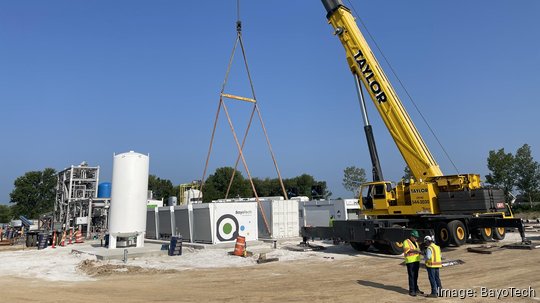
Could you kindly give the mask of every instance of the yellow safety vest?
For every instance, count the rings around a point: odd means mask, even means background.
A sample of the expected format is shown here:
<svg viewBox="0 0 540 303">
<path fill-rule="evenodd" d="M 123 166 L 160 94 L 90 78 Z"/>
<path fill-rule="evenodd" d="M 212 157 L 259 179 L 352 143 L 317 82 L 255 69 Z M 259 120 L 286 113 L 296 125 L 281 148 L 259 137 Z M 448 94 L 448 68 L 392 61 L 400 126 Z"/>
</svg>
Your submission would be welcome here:
<svg viewBox="0 0 540 303">
<path fill-rule="evenodd" d="M 419 248 L 417 242 L 413 242 L 409 239 L 407 239 L 403 241 L 403 246 L 405 261 L 406 264 L 414 262 L 418 262 L 422 259 L 421 258 L 420 254 L 417 252 L 408 252 L 411 250 L 415 250 L 419 251 Z"/>
<path fill-rule="evenodd" d="M 436 243 L 431 243 L 428 247 L 428 248 L 431 252 L 431 257 L 430 259 L 426 261 L 426 267 L 433 268 L 442 268 L 441 253 L 440 247 L 435 244 Z"/>
</svg>

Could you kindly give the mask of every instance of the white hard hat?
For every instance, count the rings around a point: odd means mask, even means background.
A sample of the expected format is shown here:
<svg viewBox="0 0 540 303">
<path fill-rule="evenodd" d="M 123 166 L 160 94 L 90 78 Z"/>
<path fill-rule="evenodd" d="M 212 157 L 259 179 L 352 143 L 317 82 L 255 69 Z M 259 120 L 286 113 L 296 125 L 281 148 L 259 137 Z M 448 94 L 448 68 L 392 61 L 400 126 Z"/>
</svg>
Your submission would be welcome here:
<svg viewBox="0 0 540 303">
<path fill-rule="evenodd" d="M 427 241 L 432 242 L 434 241 L 432 236 L 428 235 L 426 237 L 425 235 L 424 242 L 429 242 Z"/>
</svg>

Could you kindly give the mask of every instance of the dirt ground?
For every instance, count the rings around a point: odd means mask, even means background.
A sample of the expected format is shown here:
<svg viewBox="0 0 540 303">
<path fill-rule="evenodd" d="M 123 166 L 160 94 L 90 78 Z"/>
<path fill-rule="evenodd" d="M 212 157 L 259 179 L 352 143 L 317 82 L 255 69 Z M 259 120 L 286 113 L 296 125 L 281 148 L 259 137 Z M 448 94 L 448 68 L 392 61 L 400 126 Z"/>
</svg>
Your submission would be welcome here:
<svg viewBox="0 0 540 303">
<path fill-rule="evenodd" d="M 340 260 L 329 257 L 316 260 L 305 260 L 269 263 L 245 267 L 175 271 L 150 271 L 133 268 L 110 268 L 92 269 L 92 263 L 83 262 L 79 265 L 80 269 L 95 277 L 96 281 L 72 282 L 54 282 L 16 277 L 0 277 L 1 302 L 147 302 L 152 301 L 169 302 L 411 302 L 435 300 L 439 302 L 540 302 L 540 250 L 501 250 L 489 255 L 466 252 L 467 247 L 479 245 L 468 245 L 457 248 L 448 248 L 442 251 L 445 259 L 462 259 L 466 264 L 443 268 L 440 273 L 443 287 L 449 289 L 472 289 L 477 291 L 477 297 L 463 300 L 456 298 L 440 298 L 408 297 L 406 268 L 402 264 L 402 257 L 383 255 L 371 252 L 357 254 L 350 250 L 357 257 Z M 536 293 L 536 298 L 480 298 L 480 286 L 490 289 L 527 288 L 532 287 Z M 429 291 L 429 284 L 425 269 L 421 268 L 419 283 L 422 290 Z"/>
</svg>

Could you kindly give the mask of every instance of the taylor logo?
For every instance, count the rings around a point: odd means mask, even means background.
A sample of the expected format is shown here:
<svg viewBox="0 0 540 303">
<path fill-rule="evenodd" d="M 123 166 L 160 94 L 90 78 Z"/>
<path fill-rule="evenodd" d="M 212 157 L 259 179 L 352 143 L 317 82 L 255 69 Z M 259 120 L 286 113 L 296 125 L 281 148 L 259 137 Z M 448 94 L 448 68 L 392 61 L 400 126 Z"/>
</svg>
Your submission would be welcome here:
<svg viewBox="0 0 540 303">
<path fill-rule="evenodd" d="M 380 83 L 374 78 L 375 75 L 371 69 L 364 56 L 362 52 L 358 49 L 358 53 L 354 55 L 355 61 L 359 66 L 361 70 L 363 75 L 366 80 L 371 91 L 376 98 L 379 103 L 385 102 L 387 101 L 387 97 L 384 91 L 383 92 Z"/>
</svg>

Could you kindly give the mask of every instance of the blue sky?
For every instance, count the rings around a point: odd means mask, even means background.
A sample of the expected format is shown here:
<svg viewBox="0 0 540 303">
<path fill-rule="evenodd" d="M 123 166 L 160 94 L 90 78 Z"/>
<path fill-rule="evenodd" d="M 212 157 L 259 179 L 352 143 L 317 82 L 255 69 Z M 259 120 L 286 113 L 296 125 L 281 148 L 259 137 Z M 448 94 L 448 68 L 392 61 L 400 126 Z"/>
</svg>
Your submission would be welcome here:
<svg viewBox="0 0 540 303">
<path fill-rule="evenodd" d="M 201 178 L 221 87 L 235 38 L 236 1 L 67 1 L 0 1 L 0 203 L 8 202 L 14 179 L 28 171 L 51 167 L 59 170 L 84 161 L 101 167 L 101 181 L 111 181 L 113 154 L 131 150 L 150 154 L 150 172 L 178 184 Z M 496 0 L 484 1 L 353 1 L 354 6 L 462 173 L 487 174 L 486 159 L 489 150 L 504 148 L 512 152 L 525 143 L 531 144 L 535 160 L 540 159 L 538 84 L 540 80 L 539 2 L 535 0 L 507 1 Z M 327 23 L 323 6 L 319 1 L 244 1 L 242 5 L 243 36 L 259 105 L 283 176 L 290 177 L 305 173 L 327 182 L 335 197 L 349 197 L 341 184 L 344 167 L 353 165 L 369 169 L 370 163 L 352 77 L 346 64 L 343 48 Z M 385 177 L 394 180 L 401 178 L 405 164 L 370 102 L 370 112 Z M 259 123 L 255 123 L 246 147 L 247 162 L 254 177 L 276 177 Z M 234 164 L 236 148 L 226 121 L 221 117 L 209 172 L 217 167 Z M 445 173 L 456 173 L 387 68 L 383 65 L 422 135 Z M 250 97 L 241 59 L 236 56 L 227 92 Z M 233 101 L 230 108 L 237 129 L 241 134 L 251 108 Z"/>
</svg>

